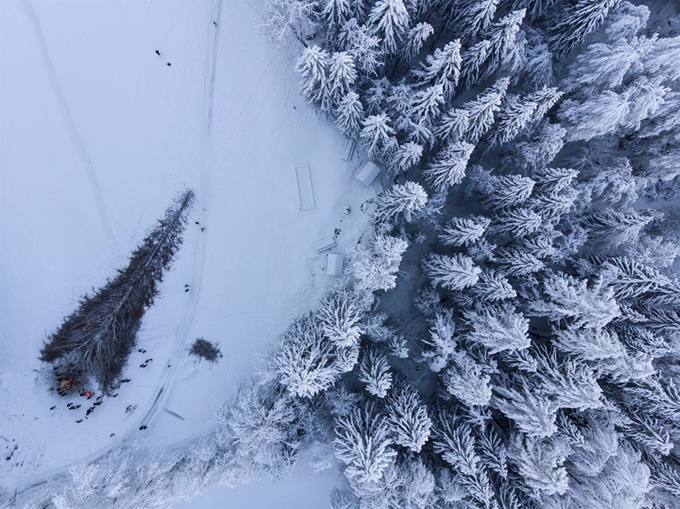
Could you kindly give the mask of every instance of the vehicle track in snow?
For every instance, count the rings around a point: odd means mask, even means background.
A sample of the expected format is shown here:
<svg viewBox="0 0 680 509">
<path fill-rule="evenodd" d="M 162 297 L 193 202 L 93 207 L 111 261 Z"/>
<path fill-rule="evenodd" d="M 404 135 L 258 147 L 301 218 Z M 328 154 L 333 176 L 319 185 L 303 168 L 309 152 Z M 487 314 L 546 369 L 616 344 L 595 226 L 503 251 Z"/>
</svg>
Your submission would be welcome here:
<svg viewBox="0 0 680 509">
<path fill-rule="evenodd" d="M 111 245 L 118 249 L 118 243 L 110 224 L 104 201 L 100 184 L 89 154 L 72 116 L 68 103 L 63 93 L 60 82 L 57 76 L 39 20 L 29 0 L 23 0 L 22 5 L 35 36 L 48 76 L 49 81 L 57 102 L 63 120 L 66 126 L 74 148 L 88 179 L 99 215 L 103 230 Z"/>
</svg>

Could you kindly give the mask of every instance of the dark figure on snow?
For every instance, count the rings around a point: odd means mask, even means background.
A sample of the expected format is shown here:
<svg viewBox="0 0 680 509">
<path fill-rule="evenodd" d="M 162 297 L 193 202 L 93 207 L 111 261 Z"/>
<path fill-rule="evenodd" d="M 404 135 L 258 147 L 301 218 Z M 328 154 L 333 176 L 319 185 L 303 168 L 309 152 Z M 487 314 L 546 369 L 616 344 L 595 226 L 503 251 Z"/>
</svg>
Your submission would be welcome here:
<svg viewBox="0 0 680 509">
<path fill-rule="evenodd" d="M 155 52 L 159 57 L 161 54 L 159 50 L 155 50 Z"/>
<path fill-rule="evenodd" d="M 147 426 L 145 425 L 143 425 L 139 427 L 139 430 L 143 430 L 147 429 Z"/>
</svg>

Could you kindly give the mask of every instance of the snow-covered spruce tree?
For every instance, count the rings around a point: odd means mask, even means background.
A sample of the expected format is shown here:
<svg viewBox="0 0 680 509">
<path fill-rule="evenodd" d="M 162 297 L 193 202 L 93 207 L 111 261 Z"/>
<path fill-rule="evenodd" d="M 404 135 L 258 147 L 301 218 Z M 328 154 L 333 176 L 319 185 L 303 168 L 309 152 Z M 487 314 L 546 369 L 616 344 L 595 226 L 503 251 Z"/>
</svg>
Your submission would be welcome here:
<svg viewBox="0 0 680 509">
<path fill-rule="evenodd" d="M 432 254 L 425 261 L 424 266 L 434 286 L 439 285 L 449 290 L 458 290 L 466 288 L 477 283 L 481 269 L 475 266 L 471 258 L 458 254 L 452 256 Z"/>
<path fill-rule="evenodd" d="M 41 360 L 49 363 L 67 365 L 82 376 L 91 376 L 105 393 L 113 389 L 135 345 L 138 332 L 145 312 L 152 304 L 159 291 L 158 286 L 182 242 L 182 234 L 194 196 L 193 191 L 187 190 L 176 199 L 175 204 L 166 211 L 165 215 L 132 254 L 128 266 L 92 296 L 84 297 L 78 309 L 66 319 L 55 332 L 51 334 L 41 351 Z"/>
<path fill-rule="evenodd" d="M 469 246 L 473 244 L 483 237 L 490 222 L 488 218 L 481 216 L 471 216 L 463 218 L 452 218 L 443 228 L 439 238 L 443 243 L 457 247 L 464 246 Z"/>
<path fill-rule="evenodd" d="M 386 399 L 387 420 L 395 443 L 415 453 L 419 453 L 424 445 L 429 439 L 432 422 L 428 414 L 427 409 L 421 398 L 414 389 L 402 382 L 401 382 L 396 384 Z"/>
<path fill-rule="evenodd" d="M 567 470 L 564 465 L 570 451 L 569 447 L 565 440 L 561 440 L 557 438 L 545 438 L 529 437 L 521 434 L 517 434 L 511 437 L 508 453 L 508 458 L 511 464 L 516 465 L 521 481 L 535 498 L 539 498 L 543 495 L 564 494 L 569 486 Z"/>
<path fill-rule="evenodd" d="M 356 255 L 350 269 L 351 274 L 357 279 L 357 289 L 366 291 L 387 290 L 396 286 L 396 275 L 404 252 L 409 245 L 404 241 L 395 237 L 378 235 L 370 247 L 359 246 L 356 250 Z"/>
<path fill-rule="evenodd" d="M 423 173 L 427 182 L 438 192 L 442 192 L 462 181 L 465 175 L 465 171 L 471 154 L 474 149 L 474 145 L 466 142 L 453 142 L 446 145 Z"/>
<path fill-rule="evenodd" d="M 496 12 L 498 6 L 499 0 L 463 0 L 456 8 L 456 20 L 453 26 L 457 33 L 459 33 L 463 41 L 467 42 L 474 41 L 489 28 Z"/>
<path fill-rule="evenodd" d="M 553 435 L 556 430 L 555 420 L 558 407 L 555 402 L 541 394 L 537 394 L 526 380 L 521 378 L 515 387 L 507 382 L 494 385 L 494 391 L 497 395 L 492 396 L 491 406 L 502 412 L 506 417 L 510 418 L 523 433 L 531 437 L 548 437 Z"/>
<path fill-rule="evenodd" d="M 444 96 L 444 90 L 442 84 L 436 84 L 414 93 L 412 99 L 410 107 L 410 112 L 414 122 L 425 125 L 433 125 L 441 112 L 441 105 L 445 103 Z"/>
<path fill-rule="evenodd" d="M 437 312 L 432 321 L 432 325 L 429 331 L 429 339 L 423 339 L 424 347 L 422 353 L 422 358 L 428 365 L 431 371 L 438 372 L 445 368 L 455 351 L 456 345 L 456 339 L 454 338 L 455 326 L 452 311 L 444 309 L 444 310 Z"/>
<path fill-rule="evenodd" d="M 469 125 L 467 134 L 468 138 L 472 143 L 476 143 L 482 136 L 488 132 L 494 122 L 495 114 L 499 111 L 501 102 L 505 95 L 509 82 L 508 78 L 502 78 L 492 87 L 478 96 L 475 100 L 464 103 L 463 107 L 468 113 Z"/>
<path fill-rule="evenodd" d="M 593 97 L 581 103 L 569 99 L 561 105 L 558 118 L 567 129 L 567 141 L 577 141 L 582 140 L 587 141 L 595 137 L 604 135 L 615 131 L 622 123 L 628 114 L 630 107 L 626 96 L 610 91 L 606 91 L 601 94 Z"/>
<path fill-rule="evenodd" d="M 365 118 L 363 106 L 357 93 L 350 90 L 345 96 L 341 98 L 339 103 L 335 110 L 336 116 L 336 124 L 339 130 L 344 134 L 353 138 L 357 136 Z"/>
<path fill-rule="evenodd" d="M 349 290 L 341 289 L 331 293 L 322 299 L 316 314 L 324 335 L 340 348 L 352 347 L 358 343 L 364 330 L 361 321 L 365 311 L 365 307 L 358 297 Z"/>
<path fill-rule="evenodd" d="M 521 207 L 499 213 L 496 220 L 492 225 L 495 232 L 502 234 L 511 235 L 517 238 L 521 238 L 537 231 L 543 226 L 543 220 L 541 216 L 529 208 Z"/>
<path fill-rule="evenodd" d="M 434 133 L 437 138 L 444 142 L 457 142 L 461 140 L 467 131 L 469 124 L 469 112 L 460 108 L 452 108 L 442 115 L 435 129 Z"/>
<path fill-rule="evenodd" d="M 393 462 L 396 455 L 390 435 L 389 425 L 385 417 L 377 410 L 372 402 L 363 401 L 361 405 L 354 408 L 345 416 L 341 416 L 336 419 L 335 433 L 336 437 L 334 441 L 337 456 L 346 466 L 344 472 L 349 481 L 361 484 L 375 483 L 380 480 L 386 468 Z"/>
<path fill-rule="evenodd" d="M 328 76 L 329 72 L 329 55 L 327 51 L 316 45 L 311 47 L 305 48 L 296 65 L 296 71 L 303 77 L 299 87 L 304 98 L 324 111 L 331 107 L 329 92 L 329 80 Z"/>
<path fill-rule="evenodd" d="M 396 184 L 390 189 L 381 194 L 378 199 L 378 209 L 376 210 L 375 217 L 377 221 L 390 223 L 397 220 L 402 215 L 407 222 L 411 222 L 413 215 L 424 207 L 427 202 L 427 194 L 421 185 L 414 182 L 409 181 L 402 185 Z"/>
<path fill-rule="evenodd" d="M 487 269 L 482 271 L 477 284 L 471 289 L 475 296 L 483 302 L 493 302 L 517 298 L 517 293 L 507 279 L 502 274 L 492 270 Z"/>
<path fill-rule="evenodd" d="M 489 471 L 485 466 L 475 448 L 475 440 L 470 426 L 451 410 L 440 410 L 435 417 L 432 438 L 434 451 L 456 472 L 455 482 L 458 486 L 458 496 L 452 499 L 464 500 L 473 506 L 489 508 L 493 507 L 497 504 L 493 490 Z"/>
<path fill-rule="evenodd" d="M 528 335 L 529 322 L 509 304 L 485 306 L 479 310 L 471 310 L 463 313 L 470 330 L 466 335 L 469 340 L 484 346 L 493 354 L 505 350 L 517 350 L 527 348 L 530 344 L 530 339 Z"/>
<path fill-rule="evenodd" d="M 392 375 L 388 361 L 386 356 L 374 348 L 368 348 L 363 354 L 358 366 L 358 379 L 366 384 L 366 390 L 371 394 L 379 398 L 384 398 L 392 385 Z"/>
<path fill-rule="evenodd" d="M 561 10 L 554 18 L 550 26 L 551 35 L 550 44 L 556 56 L 561 57 L 575 49 L 585 38 L 589 34 L 598 28 L 603 22 L 611 10 L 619 4 L 622 0 L 578 0 L 574 2 L 564 2 Z"/>
<path fill-rule="evenodd" d="M 410 22 L 410 16 L 406 7 L 404 0 L 377 0 L 371 10 L 368 17 L 368 25 L 372 27 L 373 33 L 382 39 L 382 45 L 385 52 L 393 54 L 397 52 L 398 43 L 403 39 L 405 31 L 408 29 Z"/>
<path fill-rule="evenodd" d="M 217 454 L 216 461 L 224 484 L 235 486 L 260 477 L 260 468 L 276 478 L 290 470 L 296 461 L 300 443 L 305 434 L 301 422 L 301 407 L 288 390 L 275 379 L 257 378 L 239 388 L 236 395 L 225 404 L 217 413 L 217 431 L 216 438 Z"/>
<path fill-rule="evenodd" d="M 490 401 L 492 394 L 490 382 L 491 378 L 489 371 L 486 367 L 477 362 L 466 352 L 462 351 L 457 353 L 452 357 L 452 361 L 442 376 L 443 381 L 447 391 L 465 405 L 469 407 L 482 406 L 486 406 Z"/>
<path fill-rule="evenodd" d="M 486 198 L 486 203 L 490 205 L 493 209 L 508 209 L 522 204 L 530 197 L 534 187 L 534 181 L 529 178 L 516 175 L 507 175 L 496 178 L 491 181 L 491 191 Z"/>
<path fill-rule="evenodd" d="M 421 63 L 421 67 L 413 71 L 415 77 L 419 86 L 424 87 L 440 86 L 443 94 L 443 99 L 448 101 L 453 95 L 460 76 L 461 57 L 460 52 L 460 43 L 456 40 L 448 43 L 441 49 L 435 49 L 433 55 L 427 55 L 425 63 Z"/>
<path fill-rule="evenodd" d="M 538 107 L 538 103 L 530 98 L 521 101 L 518 97 L 506 98 L 507 104 L 499 112 L 497 116 L 497 127 L 493 132 L 491 140 L 491 145 L 499 145 L 504 144 L 515 138 L 520 131 L 534 119 L 534 115 Z"/>
<path fill-rule="evenodd" d="M 422 48 L 424 43 L 434 32 L 433 26 L 425 22 L 420 22 L 413 26 L 409 31 L 406 37 L 406 44 L 403 51 L 403 56 L 407 62 L 409 61 L 418 55 Z"/>
<path fill-rule="evenodd" d="M 306 47 L 305 37 L 313 32 L 314 23 L 318 15 L 318 0 L 266 0 L 265 5 L 266 15 L 260 27 L 266 38 L 277 46 L 281 46 L 292 40 L 296 40 L 301 44 Z"/>
<path fill-rule="evenodd" d="M 413 141 L 409 141 L 399 146 L 394 155 L 393 163 L 397 170 L 403 172 L 418 164 L 423 154 L 423 146 Z"/>
<path fill-rule="evenodd" d="M 316 318 L 310 315 L 301 317 L 295 320 L 284 334 L 281 347 L 276 357 L 277 369 L 281 382 L 291 394 L 302 397 L 311 397 L 333 385 L 340 372 L 334 361 L 337 354 L 337 350 L 332 341 L 325 336 L 323 327 Z"/>
<path fill-rule="evenodd" d="M 331 53 L 328 66 L 328 89 L 329 99 L 333 107 L 339 107 L 345 97 L 349 94 L 354 83 L 357 77 L 357 72 L 353 57 L 350 53 L 346 51 Z"/>
<path fill-rule="evenodd" d="M 328 46 L 334 47 L 338 42 L 338 35 L 352 16 L 351 4 L 350 0 L 323 0 L 322 5 L 321 15 L 325 25 L 326 31 L 325 35 Z"/>
<path fill-rule="evenodd" d="M 396 142 L 392 136 L 394 135 L 394 130 L 390 125 L 390 118 L 385 114 L 370 115 L 363 120 L 360 133 L 360 137 L 369 156 L 374 159 L 384 158 L 389 152 L 395 148 Z"/>
<path fill-rule="evenodd" d="M 613 291 L 609 288 L 603 287 L 602 282 L 596 283 L 589 288 L 588 282 L 565 274 L 551 275 L 543 282 L 544 301 L 533 301 L 531 313 L 541 316 L 547 316 L 551 321 L 560 322 L 568 328 L 599 328 L 604 326 L 620 315 L 621 311 L 613 296 Z"/>
</svg>

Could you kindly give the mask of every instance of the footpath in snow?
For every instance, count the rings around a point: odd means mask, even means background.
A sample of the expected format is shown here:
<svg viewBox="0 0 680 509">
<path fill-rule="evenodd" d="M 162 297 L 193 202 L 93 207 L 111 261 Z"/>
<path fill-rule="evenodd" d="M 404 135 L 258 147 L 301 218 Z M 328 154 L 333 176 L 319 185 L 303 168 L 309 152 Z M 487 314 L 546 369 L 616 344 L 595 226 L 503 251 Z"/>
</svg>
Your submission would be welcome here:
<svg viewBox="0 0 680 509">
<path fill-rule="evenodd" d="M 292 59 L 264 42 L 257 29 L 263 2 L 242 0 L 190 2 L 176 0 L 59 3 L 21 0 L 0 4 L 0 227 L 0 405 L 4 410 L 0 416 L 0 485 L 7 490 L 24 488 L 84 458 L 93 458 L 124 440 L 145 442 L 157 447 L 170 447 L 212 428 L 215 410 L 252 371 L 254 356 L 274 344 L 292 318 L 313 307 L 332 279 L 323 272 L 325 257 L 316 253 L 313 243 L 338 232 L 337 253 L 356 243 L 369 222 L 359 206 L 375 194 L 352 177 L 361 161 L 344 162 L 340 158 L 344 140 L 327 120 L 315 118 L 299 96 Z M 63 398 L 47 391 L 38 356 L 43 341 L 78 304 L 79 298 L 114 274 L 179 191 L 193 187 L 197 199 L 181 250 L 139 335 L 139 351 L 131 359 L 123 377 L 132 379 L 84 420 L 87 404 L 71 412 L 66 403 L 84 398 Z M 220 343 L 224 356 L 218 364 L 197 363 L 187 355 L 188 344 L 199 336 Z M 309 164 L 315 207 L 301 210 L 295 166 Z M 312 503 L 286 481 L 277 489 L 293 496 L 290 507 Z M 266 500 L 242 490 L 237 507 L 265 507 Z"/>
</svg>

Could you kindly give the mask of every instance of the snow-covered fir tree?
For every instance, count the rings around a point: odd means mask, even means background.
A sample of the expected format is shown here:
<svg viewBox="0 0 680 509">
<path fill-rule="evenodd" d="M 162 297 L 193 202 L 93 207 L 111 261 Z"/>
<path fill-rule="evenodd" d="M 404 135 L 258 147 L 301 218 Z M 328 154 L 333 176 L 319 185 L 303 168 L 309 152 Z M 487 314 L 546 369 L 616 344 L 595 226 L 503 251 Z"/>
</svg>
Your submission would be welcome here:
<svg viewBox="0 0 680 509">
<path fill-rule="evenodd" d="M 340 372 L 334 362 L 336 351 L 331 340 L 325 336 L 321 324 L 310 315 L 298 319 L 294 321 L 284 335 L 281 348 L 277 355 L 277 369 L 282 384 L 293 394 L 303 397 L 310 397 L 329 388 L 335 381 Z"/>
<path fill-rule="evenodd" d="M 421 185 L 410 181 L 402 185 L 397 184 L 387 191 L 386 191 L 379 197 L 378 206 L 375 217 L 379 221 L 389 222 L 394 221 L 401 216 L 409 223 L 412 219 L 414 214 L 423 208 L 427 202 L 427 194 Z"/>
<path fill-rule="evenodd" d="M 481 269 L 475 266 L 471 258 L 458 254 L 452 256 L 433 254 L 428 257 L 425 262 L 425 267 L 431 280 L 434 285 L 440 285 L 445 288 L 451 290 L 458 290 L 466 288 L 475 284 L 478 280 Z"/>
<path fill-rule="evenodd" d="M 366 390 L 371 394 L 379 398 L 384 398 L 392 385 L 392 374 L 390 371 L 387 357 L 373 348 L 369 348 L 364 353 L 359 363 L 358 370 L 358 379 L 366 384 Z"/>
</svg>

